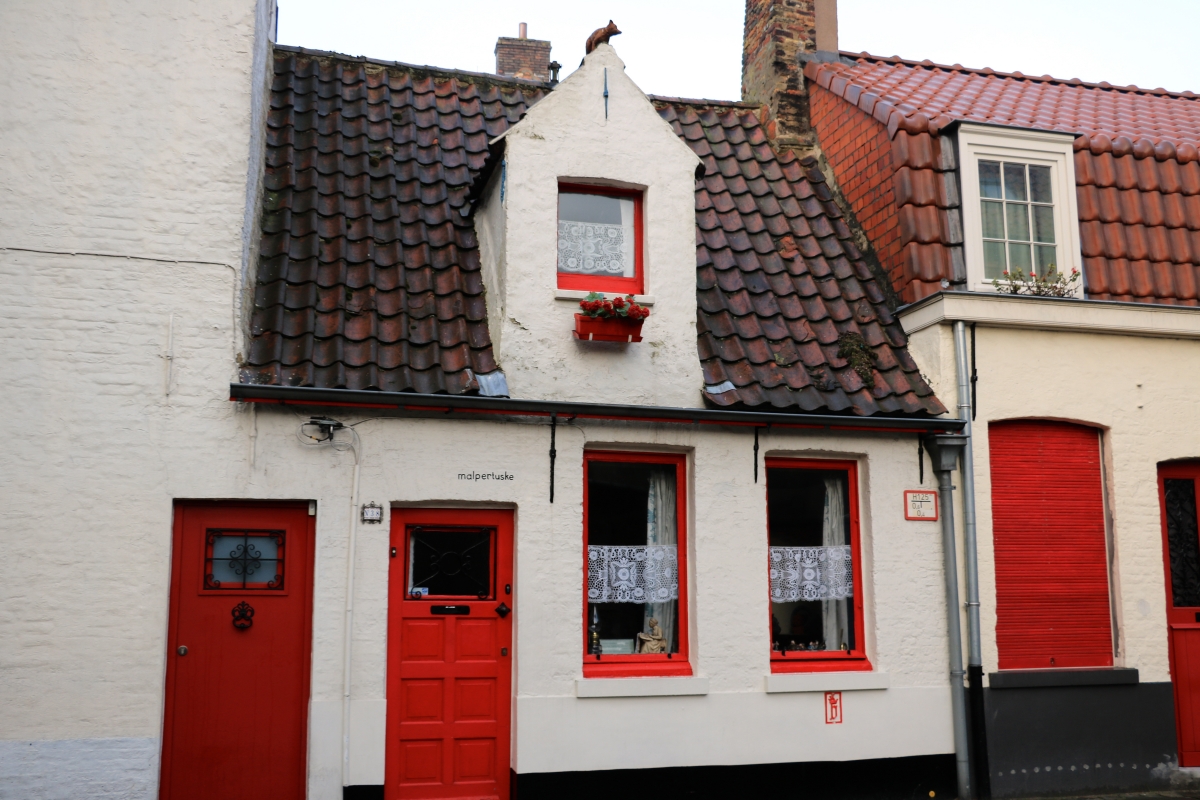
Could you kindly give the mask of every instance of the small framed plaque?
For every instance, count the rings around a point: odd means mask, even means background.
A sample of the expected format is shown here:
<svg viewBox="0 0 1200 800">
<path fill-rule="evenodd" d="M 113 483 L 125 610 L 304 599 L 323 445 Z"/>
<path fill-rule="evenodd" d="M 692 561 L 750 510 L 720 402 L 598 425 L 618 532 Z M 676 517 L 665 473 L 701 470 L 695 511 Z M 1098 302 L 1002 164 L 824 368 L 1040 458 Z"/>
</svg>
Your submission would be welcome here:
<svg viewBox="0 0 1200 800">
<path fill-rule="evenodd" d="M 938 495 L 936 491 L 918 490 L 905 490 L 904 495 L 906 520 L 935 521 L 939 520 Z"/>
</svg>

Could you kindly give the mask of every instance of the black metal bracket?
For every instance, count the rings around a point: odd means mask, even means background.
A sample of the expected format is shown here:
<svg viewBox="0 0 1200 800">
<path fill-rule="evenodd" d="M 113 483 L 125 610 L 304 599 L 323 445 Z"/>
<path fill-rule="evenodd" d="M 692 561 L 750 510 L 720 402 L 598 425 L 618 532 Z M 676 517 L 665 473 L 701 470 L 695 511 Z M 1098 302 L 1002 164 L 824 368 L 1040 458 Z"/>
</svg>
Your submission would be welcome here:
<svg viewBox="0 0 1200 800">
<path fill-rule="evenodd" d="M 549 475 L 550 479 L 549 486 L 549 502 L 554 503 L 555 473 L 555 462 L 557 453 L 555 448 L 557 419 L 557 413 L 551 413 L 551 439 L 549 453 Z"/>
<path fill-rule="evenodd" d="M 918 436 L 918 453 L 919 475 L 919 481 L 923 486 L 924 480 L 924 447 L 922 438 Z"/>
<path fill-rule="evenodd" d="M 758 480 L 758 472 L 759 436 L 759 428 L 755 426 L 754 433 L 754 444 L 753 448 L 754 460 L 753 472 L 754 478 L 754 483 L 757 484 Z"/>
</svg>

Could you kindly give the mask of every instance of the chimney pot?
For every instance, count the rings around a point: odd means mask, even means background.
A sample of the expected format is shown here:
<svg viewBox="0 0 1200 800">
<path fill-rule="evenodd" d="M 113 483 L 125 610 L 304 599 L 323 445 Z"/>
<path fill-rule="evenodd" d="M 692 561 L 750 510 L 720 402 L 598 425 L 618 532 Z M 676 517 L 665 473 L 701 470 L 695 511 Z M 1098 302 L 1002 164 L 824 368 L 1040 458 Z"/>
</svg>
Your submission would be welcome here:
<svg viewBox="0 0 1200 800">
<path fill-rule="evenodd" d="M 518 38 L 523 40 L 527 39 L 527 23 L 521 22 L 519 25 L 519 36 Z"/>
</svg>

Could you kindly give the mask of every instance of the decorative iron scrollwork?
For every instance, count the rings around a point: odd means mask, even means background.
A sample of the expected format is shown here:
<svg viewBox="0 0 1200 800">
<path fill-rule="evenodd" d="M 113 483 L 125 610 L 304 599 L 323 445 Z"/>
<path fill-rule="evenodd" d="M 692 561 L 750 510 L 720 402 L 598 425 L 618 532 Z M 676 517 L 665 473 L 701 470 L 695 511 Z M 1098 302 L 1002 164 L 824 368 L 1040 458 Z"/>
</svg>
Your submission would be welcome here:
<svg viewBox="0 0 1200 800">
<path fill-rule="evenodd" d="M 252 627 L 255 610 L 247 602 L 243 601 L 232 609 L 232 623 L 234 627 L 240 630 L 244 630 Z"/>
</svg>

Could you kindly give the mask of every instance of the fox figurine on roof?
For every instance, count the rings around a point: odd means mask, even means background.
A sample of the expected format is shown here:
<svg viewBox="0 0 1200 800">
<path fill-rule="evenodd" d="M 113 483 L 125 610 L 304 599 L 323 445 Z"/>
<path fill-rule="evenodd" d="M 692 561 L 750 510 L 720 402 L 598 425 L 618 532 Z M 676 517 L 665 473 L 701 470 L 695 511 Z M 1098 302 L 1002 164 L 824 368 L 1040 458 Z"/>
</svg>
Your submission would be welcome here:
<svg viewBox="0 0 1200 800">
<path fill-rule="evenodd" d="M 608 25 L 602 28 L 597 29 L 588 37 L 585 47 L 585 54 L 590 54 L 598 44 L 608 43 L 611 37 L 620 34 L 621 32 L 610 18 Z"/>
</svg>

